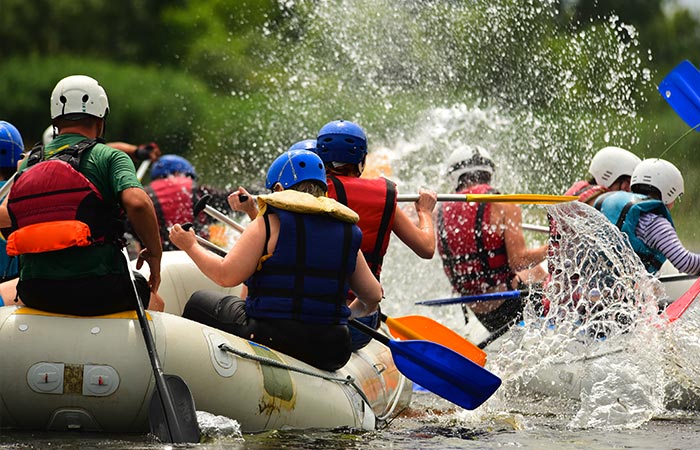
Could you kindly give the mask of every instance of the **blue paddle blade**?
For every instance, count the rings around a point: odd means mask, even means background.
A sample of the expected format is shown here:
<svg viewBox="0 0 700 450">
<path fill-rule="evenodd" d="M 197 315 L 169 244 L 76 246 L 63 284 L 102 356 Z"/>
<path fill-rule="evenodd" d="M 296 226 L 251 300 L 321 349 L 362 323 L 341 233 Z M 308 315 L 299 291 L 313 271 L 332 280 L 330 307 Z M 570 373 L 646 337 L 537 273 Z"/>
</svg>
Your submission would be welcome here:
<svg viewBox="0 0 700 450">
<path fill-rule="evenodd" d="M 663 98 L 667 101 L 677 114 L 692 128 L 696 128 L 700 123 L 700 97 L 698 94 L 700 91 L 700 72 L 687 59 L 676 66 L 660 83 L 658 89 Z"/>
<path fill-rule="evenodd" d="M 477 364 L 446 347 L 432 342 L 419 340 L 409 340 L 405 341 L 389 341 L 387 345 L 391 348 L 394 361 L 399 371 L 414 382 L 426 389 L 466 409 L 473 410 L 486 401 L 498 388 L 501 384 L 501 379 Z"/>
</svg>

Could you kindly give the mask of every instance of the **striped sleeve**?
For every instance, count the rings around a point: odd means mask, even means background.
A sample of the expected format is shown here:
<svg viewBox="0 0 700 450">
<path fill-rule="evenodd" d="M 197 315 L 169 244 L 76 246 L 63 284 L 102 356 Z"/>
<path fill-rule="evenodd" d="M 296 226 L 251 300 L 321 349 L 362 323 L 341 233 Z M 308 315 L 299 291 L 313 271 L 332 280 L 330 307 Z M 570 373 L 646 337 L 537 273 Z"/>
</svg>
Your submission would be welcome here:
<svg viewBox="0 0 700 450">
<path fill-rule="evenodd" d="M 675 268 L 682 272 L 694 275 L 700 275 L 700 254 L 693 253 L 686 249 L 681 242 L 672 224 L 664 217 L 651 213 L 641 214 L 640 220 L 635 231 L 638 238 L 648 246 L 661 252 L 671 263 Z"/>
</svg>

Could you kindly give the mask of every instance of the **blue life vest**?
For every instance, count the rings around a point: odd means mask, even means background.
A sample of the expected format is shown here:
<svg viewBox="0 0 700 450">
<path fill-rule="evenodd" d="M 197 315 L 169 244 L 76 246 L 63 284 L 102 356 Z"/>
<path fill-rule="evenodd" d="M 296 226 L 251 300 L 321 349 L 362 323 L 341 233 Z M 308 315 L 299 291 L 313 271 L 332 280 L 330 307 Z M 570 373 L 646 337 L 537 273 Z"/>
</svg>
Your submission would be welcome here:
<svg viewBox="0 0 700 450">
<path fill-rule="evenodd" d="M 672 219 L 669 210 L 663 202 L 644 195 L 622 191 L 616 191 L 600 195 L 593 206 L 599 210 L 628 237 L 633 249 L 641 259 L 649 273 L 656 273 L 667 259 L 660 251 L 649 247 L 637 237 L 635 231 L 642 213 L 653 213 L 664 217 L 673 225 Z"/>
<path fill-rule="evenodd" d="M 298 320 L 309 323 L 332 324 L 347 324 L 350 311 L 346 303 L 346 294 L 349 288 L 349 278 L 355 269 L 357 255 L 363 235 L 357 226 L 323 215 L 294 213 L 267 205 L 267 214 L 276 213 L 280 221 L 280 231 L 275 250 L 268 259 L 264 259 L 259 270 L 246 281 L 249 290 L 246 306 L 247 315 L 254 318 Z"/>
</svg>

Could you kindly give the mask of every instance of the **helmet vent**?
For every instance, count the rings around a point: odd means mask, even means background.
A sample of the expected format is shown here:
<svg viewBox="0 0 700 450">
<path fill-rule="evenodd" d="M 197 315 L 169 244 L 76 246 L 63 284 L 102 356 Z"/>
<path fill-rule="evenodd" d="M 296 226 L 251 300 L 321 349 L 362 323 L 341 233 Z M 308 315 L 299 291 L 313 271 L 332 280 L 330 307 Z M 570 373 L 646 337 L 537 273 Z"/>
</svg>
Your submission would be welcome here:
<svg viewBox="0 0 700 450">
<path fill-rule="evenodd" d="M 89 96 L 86 94 L 85 93 L 82 97 L 82 102 L 85 103 L 89 100 Z"/>
<path fill-rule="evenodd" d="M 299 164 L 299 165 L 301 168 L 305 168 L 306 167 L 306 163 L 303 161 L 302 160 Z"/>
<path fill-rule="evenodd" d="M 67 103 L 67 98 L 63 95 L 62 94 L 59 98 L 59 101 L 64 104 Z"/>
</svg>

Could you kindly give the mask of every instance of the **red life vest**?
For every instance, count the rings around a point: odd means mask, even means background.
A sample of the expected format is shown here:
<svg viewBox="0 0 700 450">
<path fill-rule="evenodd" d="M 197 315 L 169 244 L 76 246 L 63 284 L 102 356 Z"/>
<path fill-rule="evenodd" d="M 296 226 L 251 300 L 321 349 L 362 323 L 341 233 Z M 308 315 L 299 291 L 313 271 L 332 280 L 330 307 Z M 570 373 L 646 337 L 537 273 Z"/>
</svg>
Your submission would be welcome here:
<svg viewBox="0 0 700 450">
<path fill-rule="evenodd" d="M 397 198 L 396 184 L 385 178 L 365 179 L 356 177 L 328 175 L 328 196 L 347 206 L 353 210 L 361 217 L 357 224 L 363 233 L 361 247 L 363 253 L 371 270 L 378 280 L 380 276 L 383 257 L 386 253 L 394 221 Z"/>
<path fill-rule="evenodd" d="M 187 176 L 170 176 L 172 177 L 160 178 L 152 181 L 145 189 L 153 201 L 158 218 L 161 238 L 163 244 L 164 250 L 176 250 L 176 248 L 170 244 L 168 237 L 170 227 L 177 223 L 194 222 L 193 211 L 193 186 L 194 180 Z M 196 225 L 200 228 L 199 221 Z"/>
<path fill-rule="evenodd" d="M 8 211 L 11 221 L 12 232 L 8 238 L 7 253 L 12 256 L 29 253 L 42 253 L 76 246 L 81 247 L 102 243 L 116 238 L 115 209 L 105 203 L 101 194 L 93 184 L 78 169 L 82 156 L 96 145 L 98 140 L 85 140 L 61 150 L 44 161 L 44 146 L 38 146 L 30 151 L 26 169 L 17 175 L 8 197 Z"/>
<path fill-rule="evenodd" d="M 504 239 L 502 233 L 490 225 L 491 203 L 457 202 L 449 202 L 440 205 L 437 218 L 438 232 L 438 249 L 443 261 L 443 267 L 455 290 L 461 295 L 469 295 L 483 293 L 489 288 L 508 283 L 515 275 L 509 266 Z M 458 192 L 462 194 L 473 194 L 496 193 L 494 189 L 484 183 Z"/>
<path fill-rule="evenodd" d="M 568 195 L 579 196 L 578 200 L 582 202 L 586 203 L 599 195 L 603 193 L 608 192 L 608 189 L 601 185 L 593 184 L 595 185 L 590 184 L 589 182 L 584 180 L 580 180 L 568 189 L 563 195 Z"/>
</svg>

